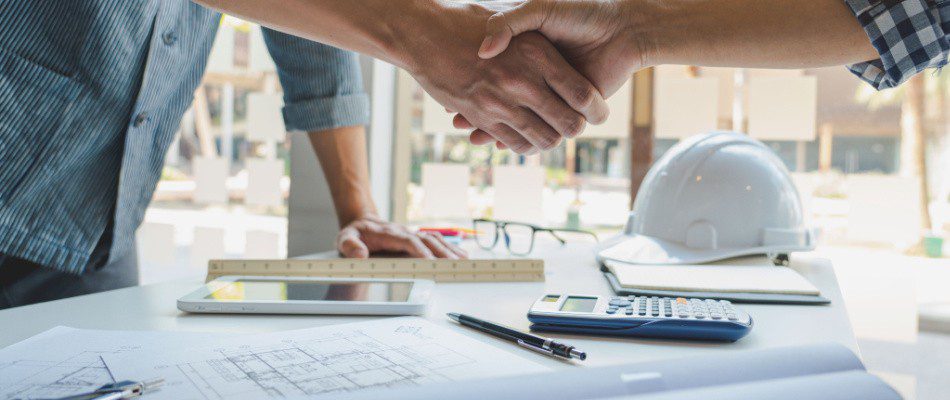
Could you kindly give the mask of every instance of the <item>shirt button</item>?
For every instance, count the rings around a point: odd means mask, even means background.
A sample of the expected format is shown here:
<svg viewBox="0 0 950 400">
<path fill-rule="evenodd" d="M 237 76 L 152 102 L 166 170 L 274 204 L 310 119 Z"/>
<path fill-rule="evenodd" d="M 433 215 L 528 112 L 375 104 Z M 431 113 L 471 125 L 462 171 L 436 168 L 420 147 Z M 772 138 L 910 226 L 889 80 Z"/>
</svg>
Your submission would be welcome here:
<svg viewBox="0 0 950 400">
<path fill-rule="evenodd" d="M 133 126 L 135 127 L 139 127 L 142 125 L 147 121 L 148 117 L 147 113 L 143 112 L 142 112 L 137 115 L 136 116 L 133 121 Z"/>
<path fill-rule="evenodd" d="M 177 35 L 173 32 L 170 31 L 163 34 L 162 38 L 165 45 L 170 46 L 174 45 L 177 41 Z"/>
</svg>

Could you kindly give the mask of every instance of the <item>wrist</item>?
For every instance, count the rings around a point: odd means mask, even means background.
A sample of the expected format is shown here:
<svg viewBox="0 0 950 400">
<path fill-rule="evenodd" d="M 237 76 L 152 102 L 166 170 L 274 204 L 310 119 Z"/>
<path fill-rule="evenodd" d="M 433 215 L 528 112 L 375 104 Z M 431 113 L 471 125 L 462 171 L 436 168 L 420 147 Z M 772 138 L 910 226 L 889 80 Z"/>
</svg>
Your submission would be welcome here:
<svg viewBox="0 0 950 400">
<path fill-rule="evenodd" d="M 447 6 L 439 0 L 411 0 L 404 2 L 398 2 L 400 18 L 386 18 L 385 22 L 387 34 L 381 39 L 379 44 L 388 62 L 413 74 L 418 69 L 421 62 L 417 54 L 417 50 L 420 46 L 419 41 L 426 39 L 437 14 Z"/>
<path fill-rule="evenodd" d="M 357 209 L 349 210 L 339 213 L 338 218 L 338 223 L 341 228 L 351 224 L 356 221 L 363 220 L 382 221 L 382 220 L 374 206 L 370 205 L 369 207 Z"/>
<path fill-rule="evenodd" d="M 664 24 L 667 17 L 665 0 L 620 0 L 621 35 L 625 37 L 624 42 L 630 44 L 625 50 L 624 58 L 633 59 L 639 69 L 662 64 L 662 49 Z"/>
<path fill-rule="evenodd" d="M 344 227 L 358 220 L 366 219 L 379 220 L 379 215 L 371 194 L 368 181 L 364 181 L 361 183 L 351 182 L 346 190 L 338 190 L 339 193 L 334 195 L 334 203 L 337 213 L 339 226 Z"/>
<path fill-rule="evenodd" d="M 451 41 L 452 51 L 470 44 L 472 48 L 468 53 L 477 54 L 478 39 L 484 32 L 484 26 L 488 17 L 493 13 L 478 5 L 439 0 L 412 0 L 406 9 L 405 16 L 391 23 L 393 35 L 391 54 L 397 66 L 418 77 L 419 72 L 431 66 L 434 56 L 444 56 L 447 51 L 447 41 Z M 462 37 L 467 34 L 472 34 L 472 38 Z"/>
</svg>

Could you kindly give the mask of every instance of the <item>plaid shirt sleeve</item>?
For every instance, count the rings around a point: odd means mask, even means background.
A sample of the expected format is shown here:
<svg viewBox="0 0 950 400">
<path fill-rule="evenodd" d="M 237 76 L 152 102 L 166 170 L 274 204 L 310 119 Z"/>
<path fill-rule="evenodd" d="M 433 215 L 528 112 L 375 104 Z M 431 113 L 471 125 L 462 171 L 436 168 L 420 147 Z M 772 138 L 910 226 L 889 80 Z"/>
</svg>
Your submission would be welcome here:
<svg viewBox="0 0 950 400">
<path fill-rule="evenodd" d="M 847 66 L 849 70 L 879 90 L 896 87 L 911 77 L 927 68 L 940 68 L 947 64 L 948 55 L 950 55 L 950 42 L 947 35 L 950 31 L 950 0 L 844 0 L 848 5 L 868 35 L 874 47 L 880 55 L 879 59 Z"/>
</svg>

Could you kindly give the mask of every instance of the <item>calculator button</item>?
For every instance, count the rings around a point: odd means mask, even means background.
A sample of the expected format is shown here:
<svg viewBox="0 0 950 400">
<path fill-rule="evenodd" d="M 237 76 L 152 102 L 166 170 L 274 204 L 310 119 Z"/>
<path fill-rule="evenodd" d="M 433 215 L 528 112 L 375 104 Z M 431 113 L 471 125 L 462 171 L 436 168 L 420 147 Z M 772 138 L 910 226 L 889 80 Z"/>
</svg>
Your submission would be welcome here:
<svg viewBox="0 0 950 400">
<path fill-rule="evenodd" d="M 734 314 L 727 314 L 727 318 L 732 321 L 736 321 L 737 319 L 736 315 Z"/>
<path fill-rule="evenodd" d="M 621 299 L 615 299 L 611 300 L 609 304 L 612 306 L 625 307 L 630 305 L 631 303 L 629 300 L 620 298 Z"/>
<path fill-rule="evenodd" d="M 687 300 L 685 298 L 681 298 L 681 297 L 676 299 L 676 303 L 679 304 L 684 305 L 688 304 Z"/>
<path fill-rule="evenodd" d="M 626 309 L 625 312 L 626 315 L 631 315 L 633 314 L 633 310 L 631 309 Z"/>
<path fill-rule="evenodd" d="M 617 309 L 615 308 L 608 308 L 606 311 L 606 313 L 611 314 L 613 314 L 617 312 Z"/>
</svg>

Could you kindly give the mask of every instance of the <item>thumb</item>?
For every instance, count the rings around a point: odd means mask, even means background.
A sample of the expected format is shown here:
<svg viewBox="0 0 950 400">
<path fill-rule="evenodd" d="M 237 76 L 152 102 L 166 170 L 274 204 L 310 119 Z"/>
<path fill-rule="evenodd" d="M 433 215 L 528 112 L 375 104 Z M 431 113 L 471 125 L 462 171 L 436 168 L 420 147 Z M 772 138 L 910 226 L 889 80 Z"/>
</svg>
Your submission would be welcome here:
<svg viewBox="0 0 950 400">
<path fill-rule="evenodd" d="M 478 51 L 479 58 L 487 59 L 492 58 L 503 52 L 508 46 L 513 37 L 525 32 L 540 29 L 544 18 L 541 0 L 529 0 L 520 5 L 506 11 L 496 13 L 489 18 L 486 24 L 486 35 Z"/>
<path fill-rule="evenodd" d="M 359 234 L 355 229 L 347 229 L 340 233 L 337 248 L 344 258 L 369 258 L 369 250 L 365 243 L 360 239 Z"/>
</svg>

